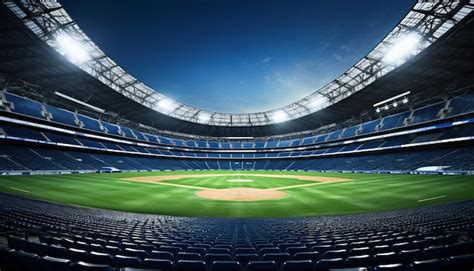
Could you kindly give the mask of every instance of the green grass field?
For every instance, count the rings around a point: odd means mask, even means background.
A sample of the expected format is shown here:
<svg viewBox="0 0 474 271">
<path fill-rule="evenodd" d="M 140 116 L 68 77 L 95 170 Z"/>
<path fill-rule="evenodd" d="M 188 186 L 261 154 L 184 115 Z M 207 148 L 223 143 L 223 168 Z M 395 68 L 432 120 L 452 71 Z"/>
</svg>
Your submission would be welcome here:
<svg viewBox="0 0 474 271">
<path fill-rule="evenodd" d="M 186 216 L 235 217 L 288 217 L 345 214 L 390 210 L 474 199 L 474 176 L 407 175 L 357 174 L 315 173 L 299 172 L 230 171 L 156 172 L 38 176 L 0 176 L 0 192 L 49 201 L 91 207 L 145 213 Z M 241 202 L 203 199 L 194 194 L 202 188 L 219 189 L 234 188 L 238 187 L 267 189 L 276 188 L 288 193 L 288 197 L 273 200 Z M 154 183 L 133 182 L 126 178 L 135 177 L 174 175 L 188 175 L 190 174 L 215 174 L 216 176 L 185 178 Z M 323 183 L 292 178 L 279 178 L 256 176 L 251 174 L 299 175 L 344 178 L 349 180 L 331 183 Z M 251 182 L 228 182 L 228 180 L 238 178 L 254 180 Z M 238 176 L 222 176 L 222 174 L 238 174 Z"/>
</svg>

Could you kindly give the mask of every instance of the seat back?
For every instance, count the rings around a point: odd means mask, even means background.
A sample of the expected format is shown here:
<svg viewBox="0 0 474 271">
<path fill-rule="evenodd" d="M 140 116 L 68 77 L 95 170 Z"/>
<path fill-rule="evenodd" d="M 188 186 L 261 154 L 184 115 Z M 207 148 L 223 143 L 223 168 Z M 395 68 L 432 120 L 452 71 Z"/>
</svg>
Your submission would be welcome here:
<svg viewBox="0 0 474 271">
<path fill-rule="evenodd" d="M 214 261 L 211 266 L 210 271 L 241 271 L 242 268 L 241 267 L 240 263 L 236 261 Z"/>
</svg>

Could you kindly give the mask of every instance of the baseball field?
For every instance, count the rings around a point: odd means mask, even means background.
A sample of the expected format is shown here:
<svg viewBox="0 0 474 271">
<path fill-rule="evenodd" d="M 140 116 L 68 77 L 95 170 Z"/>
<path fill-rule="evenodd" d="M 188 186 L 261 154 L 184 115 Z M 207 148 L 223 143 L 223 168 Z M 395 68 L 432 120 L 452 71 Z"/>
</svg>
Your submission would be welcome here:
<svg viewBox="0 0 474 271">
<path fill-rule="evenodd" d="M 0 192 L 58 203 L 142 213 L 185 216 L 234 217 L 292 217 L 322 215 L 333 215 L 359 213 L 390 210 L 474 199 L 474 176 L 412 175 L 354 174 L 332 173 L 269 171 L 168 171 L 164 172 L 148 172 L 23 176 L 0 176 Z"/>
</svg>

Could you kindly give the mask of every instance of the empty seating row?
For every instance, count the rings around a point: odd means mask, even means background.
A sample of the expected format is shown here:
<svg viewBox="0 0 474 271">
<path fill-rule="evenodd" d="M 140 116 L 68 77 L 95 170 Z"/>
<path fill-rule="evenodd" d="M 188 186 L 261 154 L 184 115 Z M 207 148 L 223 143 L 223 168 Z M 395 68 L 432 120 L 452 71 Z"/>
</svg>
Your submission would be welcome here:
<svg viewBox="0 0 474 271">
<path fill-rule="evenodd" d="M 163 136 L 148 134 L 122 126 L 110 123 L 34 101 L 5 92 L 6 104 L 11 104 L 9 108 L 13 112 L 67 125 L 78 128 L 82 128 L 97 132 L 119 137 L 126 137 L 134 140 L 166 145 L 206 149 L 268 149 L 307 145 L 349 138 L 354 136 L 365 135 L 381 131 L 385 131 L 410 125 L 439 119 L 443 117 L 453 116 L 474 111 L 474 101 L 473 96 L 467 95 L 454 98 L 447 102 L 442 102 L 427 106 L 411 111 L 404 112 L 347 128 L 324 134 L 288 140 L 263 140 L 260 142 L 227 142 L 211 140 L 181 139 Z"/>
</svg>

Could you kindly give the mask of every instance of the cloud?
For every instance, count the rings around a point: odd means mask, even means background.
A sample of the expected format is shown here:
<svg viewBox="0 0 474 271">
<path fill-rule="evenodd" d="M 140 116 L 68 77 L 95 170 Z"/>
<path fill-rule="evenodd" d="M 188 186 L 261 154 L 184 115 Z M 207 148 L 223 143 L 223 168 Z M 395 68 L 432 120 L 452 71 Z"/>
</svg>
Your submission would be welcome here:
<svg viewBox="0 0 474 271">
<path fill-rule="evenodd" d="M 271 61 L 273 59 L 270 57 L 264 57 L 266 58 L 262 59 L 262 63 L 267 63 Z"/>
<path fill-rule="evenodd" d="M 344 58 L 341 54 L 335 53 L 334 52 L 333 57 L 334 59 L 340 62 L 341 62 L 345 59 Z"/>
</svg>

